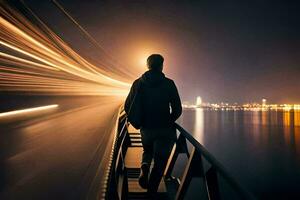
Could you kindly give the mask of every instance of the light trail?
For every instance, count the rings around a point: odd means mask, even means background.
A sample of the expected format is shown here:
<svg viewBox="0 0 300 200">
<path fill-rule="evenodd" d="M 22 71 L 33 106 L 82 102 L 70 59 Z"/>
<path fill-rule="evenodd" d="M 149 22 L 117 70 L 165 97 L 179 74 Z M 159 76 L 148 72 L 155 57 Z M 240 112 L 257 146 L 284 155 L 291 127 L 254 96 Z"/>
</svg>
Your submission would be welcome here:
<svg viewBox="0 0 300 200">
<path fill-rule="evenodd" d="M 61 95 L 65 94 L 70 95 L 126 95 L 129 89 L 131 80 L 126 78 L 125 73 L 121 81 L 116 74 L 105 66 L 96 66 L 86 60 L 78 54 L 57 35 L 51 30 L 30 10 L 29 13 L 35 17 L 39 24 L 37 25 L 31 23 L 29 18 L 25 18 L 19 11 L 9 5 L 9 1 L 0 1 L 0 87 L 1 91 L 13 91 L 30 92 L 54 95 Z"/>
<path fill-rule="evenodd" d="M 59 71 L 60 70 L 46 65 L 37 63 L 24 59 L 14 56 L 1 52 L 0 53 L 0 57 L 6 58 L 7 59 L 14 60 L 14 61 L 22 63 L 27 64 L 30 66 L 33 66 L 45 68 L 47 69 Z"/>
<path fill-rule="evenodd" d="M 125 74 L 129 74 L 128 71 L 124 65 L 114 59 L 114 57 L 97 42 L 92 36 L 68 13 L 58 1 L 54 0 L 52 0 L 52 1 L 57 8 L 62 11 L 62 12 L 83 34 L 95 47 L 105 54 L 105 56 L 109 57 L 110 59 L 110 64 L 119 66 L 120 68 L 119 70 Z M 25 4 L 24 2 L 23 0 L 23 4 Z"/>
<path fill-rule="evenodd" d="M 4 119 L 8 117 L 12 117 L 14 116 L 26 114 L 31 113 L 43 111 L 48 110 L 54 109 L 58 107 L 57 103 L 52 105 L 42 106 L 38 107 L 25 109 L 12 111 L 1 113 L 0 114 L 0 119 Z"/>
</svg>

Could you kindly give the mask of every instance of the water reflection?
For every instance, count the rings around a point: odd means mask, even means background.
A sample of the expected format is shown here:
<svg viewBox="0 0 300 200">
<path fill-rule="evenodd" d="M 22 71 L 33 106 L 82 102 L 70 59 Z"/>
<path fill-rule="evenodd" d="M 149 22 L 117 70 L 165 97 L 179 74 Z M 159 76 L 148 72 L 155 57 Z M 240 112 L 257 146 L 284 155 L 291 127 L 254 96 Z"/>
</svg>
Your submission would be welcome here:
<svg viewBox="0 0 300 200">
<path fill-rule="evenodd" d="M 210 111 L 199 109 L 184 111 L 182 125 L 187 129 L 192 131 L 195 138 L 202 144 L 241 182 L 252 191 L 261 199 L 295 199 L 295 195 L 300 200 L 300 192 L 297 187 L 300 185 L 300 110 L 290 110 L 282 111 L 278 110 L 266 111 Z"/>
<path fill-rule="evenodd" d="M 249 123 L 249 121 L 253 123 L 253 126 L 250 126 L 252 129 L 251 133 L 256 141 L 258 145 L 259 139 L 259 135 L 257 133 L 259 132 L 260 126 L 260 118 L 259 111 L 247 111 L 247 113 L 251 116 L 250 121 L 248 117 L 244 117 L 244 122 L 245 124 Z M 248 126 L 243 126 L 247 129 L 250 127 Z M 247 131 L 246 129 L 245 131 Z"/>
<path fill-rule="evenodd" d="M 260 110 L 261 116 L 261 122 L 264 126 L 265 125 L 269 124 L 269 116 L 270 112 L 263 110 L 261 112 Z"/>
<path fill-rule="evenodd" d="M 297 154 L 300 155 L 300 111 L 296 111 L 298 112 L 294 112 L 294 135 L 296 150 Z M 299 156 L 298 159 L 300 160 Z"/>
<path fill-rule="evenodd" d="M 201 144 L 205 144 L 204 137 L 204 112 L 202 108 L 196 108 L 195 113 L 195 122 L 193 131 L 194 135 L 194 136 Z"/>
<path fill-rule="evenodd" d="M 300 126 L 300 111 L 295 111 L 294 114 L 294 126 Z"/>
<path fill-rule="evenodd" d="M 284 111 L 283 114 L 283 125 L 285 126 L 289 126 L 290 124 L 291 119 L 290 116 L 290 111 Z"/>
<path fill-rule="evenodd" d="M 291 127 L 291 115 L 290 111 L 284 111 L 283 114 L 283 126 L 284 134 L 284 138 L 286 145 L 291 145 L 289 144 L 293 145 L 294 143 L 291 144 L 291 139 L 293 135 L 293 123 Z"/>
</svg>

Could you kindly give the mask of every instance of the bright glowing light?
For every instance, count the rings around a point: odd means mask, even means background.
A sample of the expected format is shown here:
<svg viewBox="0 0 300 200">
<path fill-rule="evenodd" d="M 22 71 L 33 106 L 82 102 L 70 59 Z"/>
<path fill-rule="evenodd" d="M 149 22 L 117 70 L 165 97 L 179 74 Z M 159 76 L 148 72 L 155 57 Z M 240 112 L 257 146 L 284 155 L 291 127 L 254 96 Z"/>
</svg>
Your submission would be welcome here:
<svg viewBox="0 0 300 200">
<path fill-rule="evenodd" d="M 138 61 L 139 59 L 139 64 L 138 65 L 144 69 L 148 68 L 147 67 L 147 59 L 150 54 L 149 54 L 143 53 L 145 54 L 140 55 Z"/>
<path fill-rule="evenodd" d="M 267 100 L 266 99 L 262 99 L 262 106 L 265 107 L 266 107 L 266 104 Z"/>
<path fill-rule="evenodd" d="M 196 101 L 196 106 L 201 106 L 202 102 L 202 98 L 199 96 L 197 96 Z"/>
<path fill-rule="evenodd" d="M 19 115 L 30 113 L 42 111 L 47 110 L 53 109 L 58 107 L 57 103 L 52 105 L 42 106 L 38 107 L 25 109 L 21 110 L 10 111 L 8 112 L 0 113 L 0 119 L 2 119 L 8 117 Z"/>
</svg>

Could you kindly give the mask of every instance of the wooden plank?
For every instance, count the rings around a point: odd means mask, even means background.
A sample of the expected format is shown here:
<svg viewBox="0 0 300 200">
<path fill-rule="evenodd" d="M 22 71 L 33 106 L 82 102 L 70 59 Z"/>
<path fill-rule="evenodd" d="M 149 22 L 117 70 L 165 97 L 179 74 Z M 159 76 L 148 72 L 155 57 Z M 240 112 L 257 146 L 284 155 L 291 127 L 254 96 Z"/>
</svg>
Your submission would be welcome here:
<svg viewBox="0 0 300 200">
<path fill-rule="evenodd" d="M 130 138 L 141 138 L 141 134 L 140 133 L 136 134 L 133 134 L 131 133 L 129 134 Z"/>
<path fill-rule="evenodd" d="M 138 179 L 134 179 L 128 178 L 128 192 L 131 193 L 143 193 L 147 192 L 147 190 L 140 187 L 139 182 L 138 184 Z M 165 183 L 163 177 L 162 179 L 159 186 L 158 191 L 159 193 L 163 193 L 167 192 Z"/>
<path fill-rule="evenodd" d="M 142 144 L 140 143 L 131 143 L 130 147 L 142 147 Z"/>
<path fill-rule="evenodd" d="M 129 168 L 131 169 L 127 169 L 127 177 L 130 178 L 136 178 L 137 179 L 139 177 L 140 173 L 140 168 Z"/>
<path fill-rule="evenodd" d="M 141 142 L 141 138 L 131 138 L 129 139 L 133 142 Z"/>
<path fill-rule="evenodd" d="M 132 125 L 129 125 L 128 127 L 128 131 L 129 135 L 131 133 L 140 133 L 140 130 L 135 129 Z"/>
<path fill-rule="evenodd" d="M 127 150 L 125 158 L 125 167 L 128 168 L 140 168 L 140 166 L 142 159 L 143 148 L 141 147 L 129 147 Z"/>
<path fill-rule="evenodd" d="M 128 178 L 128 192 L 131 193 L 145 193 L 148 191 L 145 189 L 141 188 L 138 182 L 138 179 L 132 179 Z"/>
<path fill-rule="evenodd" d="M 138 172 L 135 170 L 139 170 L 141 161 L 142 159 L 143 148 L 141 147 L 129 147 L 127 150 L 127 152 L 125 158 L 125 167 L 126 167 L 128 172 L 131 173 L 135 174 Z M 145 192 L 146 190 L 140 187 L 138 183 L 138 177 L 136 178 L 128 178 L 128 184 L 129 192 Z M 165 183 L 162 178 L 162 180 L 159 187 L 158 192 L 166 192 L 166 188 Z"/>
<path fill-rule="evenodd" d="M 139 133 L 129 133 L 129 136 L 132 137 L 141 137 L 141 134 Z"/>
</svg>

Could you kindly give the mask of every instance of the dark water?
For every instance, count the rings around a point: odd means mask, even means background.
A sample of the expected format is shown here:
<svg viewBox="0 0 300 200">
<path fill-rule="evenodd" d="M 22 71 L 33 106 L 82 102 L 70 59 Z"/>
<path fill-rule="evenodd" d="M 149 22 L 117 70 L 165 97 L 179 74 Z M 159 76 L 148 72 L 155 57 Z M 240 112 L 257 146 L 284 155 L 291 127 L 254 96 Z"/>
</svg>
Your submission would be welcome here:
<svg viewBox="0 0 300 200">
<path fill-rule="evenodd" d="M 260 199 L 300 199 L 300 111 L 205 111 L 201 109 L 185 110 L 179 122 L 188 131 L 216 157 L 239 182 Z"/>
</svg>

